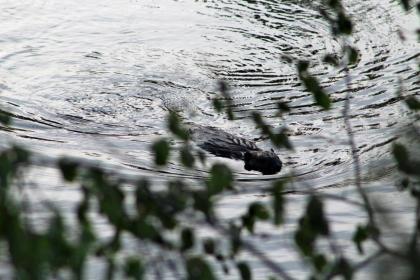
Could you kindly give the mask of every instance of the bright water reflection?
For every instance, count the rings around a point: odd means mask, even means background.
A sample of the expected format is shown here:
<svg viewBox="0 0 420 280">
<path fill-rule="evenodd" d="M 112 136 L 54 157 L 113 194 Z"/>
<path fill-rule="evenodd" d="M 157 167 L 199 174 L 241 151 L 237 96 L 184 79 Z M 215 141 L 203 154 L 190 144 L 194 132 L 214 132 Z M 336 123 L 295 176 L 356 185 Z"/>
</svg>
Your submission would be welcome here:
<svg viewBox="0 0 420 280">
<path fill-rule="evenodd" d="M 328 24 L 319 16 L 311 1 L 251 1 L 231 0 L 202 2 L 158 0 L 132 1 L 29 0 L 13 1 L 0 0 L 0 96 L 3 106 L 15 113 L 16 119 L 12 131 L 2 131 L 2 145 L 11 140 L 20 142 L 41 155 L 53 158 L 65 154 L 92 160 L 100 160 L 114 170 L 134 175 L 146 175 L 158 181 L 162 180 L 162 172 L 171 177 L 205 177 L 205 166 L 186 173 L 175 159 L 164 172 L 155 168 L 148 147 L 155 138 L 165 133 L 164 117 L 169 110 L 178 110 L 187 119 L 200 124 L 211 124 L 247 138 L 256 138 L 258 134 L 248 118 L 248 110 L 257 110 L 274 125 L 287 124 L 296 152 L 277 151 L 285 161 L 286 169 L 281 175 L 294 170 L 304 185 L 352 195 L 352 164 L 341 115 L 345 87 L 342 73 L 319 63 L 324 54 L 337 52 L 340 44 L 331 38 Z M 419 53 L 418 44 L 407 34 L 416 24 L 416 15 L 405 15 L 395 1 L 348 1 L 349 11 L 357 24 L 353 42 L 360 52 L 360 60 L 352 70 L 352 121 L 367 181 L 389 182 L 395 174 L 389 156 L 389 146 L 406 126 L 404 119 L 406 113 L 395 94 L 399 80 L 403 81 L 406 95 L 418 95 L 420 89 L 417 64 Z M 227 219 L 239 214 L 249 200 L 260 199 L 256 185 L 263 187 L 279 176 L 265 176 L 245 171 L 238 162 L 226 161 L 236 172 L 244 193 L 224 199 L 220 206 L 221 214 Z M 334 108 L 326 113 L 314 105 L 311 95 L 303 91 L 298 81 L 295 68 L 279 58 L 286 54 L 297 58 L 312 59 L 314 66 L 312 70 L 331 94 Z M 269 253 L 278 261 L 287 264 L 287 268 L 298 276 L 304 273 L 296 256 L 290 256 L 288 248 L 280 245 L 293 230 L 293 224 L 302 209 L 303 197 L 292 196 L 291 219 L 281 231 L 265 230 L 273 237 L 261 247 L 268 252 L 272 248 L 285 247 Z M 230 122 L 212 110 L 211 103 L 219 79 L 227 80 L 231 86 L 238 120 Z M 353 225 L 361 221 L 360 212 L 333 204 L 329 208 L 331 219 L 337 222 L 338 238 L 349 251 L 355 250 L 348 243 Z M 58 176 L 45 171 L 47 180 L 43 184 L 46 196 L 54 196 L 64 191 L 54 184 Z M 398 203 L 400 195 L 389 187 L 376 187 L 371 190 L 383 199 Z M 275 114 L 277 101 L 287 102 L 293 113 L 279 121 Z M 77 191 L 69 191 L 60 203 L 69 209 L 77 197 Z M 408 220 L 410 208 L 396 214 Z M 403 42 L 398 35 L 398 29 L 406 33 L 408 39 Z M 266 275 L 265 268 L 257 265 L 257 275 Z M 268 149 L 269 142 L 260 140 L 259 145 Z"/>
</svg>

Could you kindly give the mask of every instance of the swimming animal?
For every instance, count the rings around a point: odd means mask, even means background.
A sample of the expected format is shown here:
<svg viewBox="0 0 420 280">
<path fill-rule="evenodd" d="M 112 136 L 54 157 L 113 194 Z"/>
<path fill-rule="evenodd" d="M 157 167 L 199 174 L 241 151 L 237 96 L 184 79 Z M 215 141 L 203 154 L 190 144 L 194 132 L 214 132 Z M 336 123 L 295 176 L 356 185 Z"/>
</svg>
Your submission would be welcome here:
<svg viewBox="0 0 420 280">
<path fill-rule="evenodd" d="M 214 127 L 197 125 L 189 125 L 189 132 L 192 139 L 200 148 L 216 156 L 245 161 L 244 168 L 249 171 L 251 170 L 258 171 L 265 175 L 277 174 L 282 169 L 282 162 L 272 149 L 269 151 L 260 150 L 254 142 L 241 137 L 236 136 Z"/>
</svg>

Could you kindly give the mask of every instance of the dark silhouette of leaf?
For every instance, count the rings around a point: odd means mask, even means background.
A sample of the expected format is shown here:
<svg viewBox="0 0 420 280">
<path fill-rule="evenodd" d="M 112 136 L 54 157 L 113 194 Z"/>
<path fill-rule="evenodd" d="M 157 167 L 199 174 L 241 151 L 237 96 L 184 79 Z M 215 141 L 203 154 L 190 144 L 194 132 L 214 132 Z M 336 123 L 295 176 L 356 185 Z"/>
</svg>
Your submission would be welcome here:
<svg viewBox="0 0 420 280">
<path fill-rule="evenodd" d="M 158 165 L 164 165 L 167 163 L 169 156 L 170 152 L 170 148 L 168 143 L 165 139 L 161 139 L 157 141 L 152 145 L 152 149 L 154 153 L 155 157 L 155 163 Z"/>
</svg>

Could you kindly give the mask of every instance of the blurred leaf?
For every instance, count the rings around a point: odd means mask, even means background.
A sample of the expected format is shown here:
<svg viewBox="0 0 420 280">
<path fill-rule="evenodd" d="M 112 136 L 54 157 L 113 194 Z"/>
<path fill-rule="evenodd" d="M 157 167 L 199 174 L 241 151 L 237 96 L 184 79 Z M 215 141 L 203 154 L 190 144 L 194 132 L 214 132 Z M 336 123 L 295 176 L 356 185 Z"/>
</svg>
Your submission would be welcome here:
<svg viewBox="0 0 420 280">
<path fill-rule="evenodd" d="M 214 280 L 216 279 L 211 268 L 206 261 L 199 257 L 192 257 L 188 259 L 187 258 L 186 265 L 188 277 L 186 278 L 189 280 L 198 280 L 196 279 L 205 280 Z"/>
<path fill-rule="evenodd" d="M 250 233 L 252 233 L 254 232 L 255 218 L 254 216 L 251 216 L 248 214 L 244 215 L 243 214 L 241 221 L 242 219 L 242 226 L 246 228 Z"/>
<path fill-rule="evenodd" d="M 272 192 L 273 204 L 274 220 L 274 224 L 276 225 L 280 225 L 283 221 L 284 212 L 285 206 L 284 208 L 285 200 L 283 196 L 283 188 L 284 184 L 283 181 L 276 181 L 273 185 Z"/>
<path fill-rule="evenodd" d="M 270 139 L 275 146 L 281 148 L 279 147 L 283 147 L 289 150 L 293 150 L 293 146 L 291 143 L 287 134 L 287 130 L 286 128 L 282 128 L 279 133 L 270 133 Z"/>
<path fill-rule="evenodd" d="M 315 268 L 318 272 L 321 272 L 327 264 L 328 263 L 326 258 L 325 256 L 321 254 L 318 254 L 312 257 L 312 262 Z"/>
<path fill-rule="evenodd" d="M 74 161 L 67 158 L 62 158 L 58 161 L 58 165 L 60 169 L 61 173 L 63 177 L 66 181 L 70 182 L 74 181 L 77 175 L 78 169 L 78 163 Z"/>
<path fill-rule="evenodd" d="M 192 248 L 194 246 L 195 242 L 195 238 L 193 230 L 189 228 L 184 228 L 181 232 L 181 250 L 184 251 L 185 251 Z"/>
<path fill-rule="evenodd" d="M 309 222 L 311 226 L 311 228 L 318 232 L 322 235 L 329 235 L 329 228 L 327 220 L 324 213 L 322 201 L 317 197 L 316 196 L 312 196 L 308 204 L 306 212 L 307 217 L 309 218 Z"/>
<path fill-rule="evenodd" d="M 218 113 L 222 112 L 223 108 L 223 104 L 224 105 L 221 99 L 216 98 L 214 99 L 213 100 L 213 106 Z"/>
<path fill-rule="evenodd" d="M 328 54 L 324 56 L 323 61 L 324 62 L 329 64 L 335 67 L 337 67 L 339 64 L 338 58 L 334 55 L 332 54 Z"/>
<path fill-rule="evenodd" d="M 353 271 L 351 266 L 345 258 L 341 257 L 336 263 L 332 270 L 332 274 L 335 275 L 341 275 L 346 280 L 351 280 L 353 277 Z"/>
<path fill-rule="evenodd" d="M 195 209 L 200 211 L 204 213 L 207 219 L 207 220 L 211 220 L 213 213 L 213 204 L 207 191 L 197 191 L 193 193 L 194 205 L 193 203 L 194 209 Z"/>
<path fill-rule="evenodd" d="M 228 84 L 224 81 L 221 81 L 221 80 L 218 82 L 219 90 L 225 97 L 228 93 L 229 88 Z"/>
<path fill-rule="evenodd" d="M 312 230 L 308 224 L 308 219 L 304 217 L 299 220 L 299 227 L 294 236 L 295 243 L 298 247 L 304 256 L 311 256 L 313 253 L 313 249 L 316 236 L 315 232 Z"/>
<path fill-rule="evenodd" d="M 337 21 L 338 29 L 342 34 L 350 35 L 352 33 L 352 29 L 353 29 L 352 23 L 348 17 L 342 12 L 339 12 Z"/>
<path fill-rule="evenodd" d="M 309 63 L 305 61 L 300 61 L 298 65 L 297 65 L 299 76 L 300 79 L 307 90 L 313 94 L 316 104 L 320 106 L 324 109 L 329 109 L 331 105 L 331 103 L 328 94 L 323 90 L 318 81 L 315 77 L 311 76 L 307 70 L 309 65 Z"/>
<path fill-rule="evenodd" d="M 11 121 L 10 113 L 8 113 L 2 110 L 0 110 L 0 123 L 6 126 L 10 125 Z"/>
<path fill-rule="evenodd" d="M 257 218 L 260 220 L 268 220 L 270 217 L 269 213 L 265 206 L 262 204 L 258 202 L 254 202 L 249 206 L 248 213 L 249 216 Z"/>
<path fill-rule="evenodd" d="M 298 61 L 297 68 L 299 73 L 305 72 L 307 71 L 309 66 L 309 62 L 307 61 Z"/>
<path fill-rule="evenodd" d="M 170 151 L 170 147 L 168 142 L 164 139 L 160 139 L 153 143 L 152 148 L 153 151 L 155 156 L 155 163 L 158 165 L 165 165 L 167 162 L 169 157 Z"/>
<path fill-rule="evenodd" d="M 357 50 L 354 48 L 350 46 L 349 46 L 345 49 L 347 50 L 349 65 L 352 65 L 357 63 L 359 55 Z"/>
<path fill-rule="evenodd" d="M 401 3 L 405 11 L 409 11 L 410 7 L 410 1 L 408 0 L 400 0 Z"/>
<path fill-rule="evenodd" d="M 252 278 L 251 270 L 246 262 L 239 262 L 237 265 L 238 271 L 239 269 L 240 275 L 242 280 L 251 280 Z"/>
<path fill-rule="evenodd" d="M 177 136 L 181 139 L 186 141 L 187 140 L 189 139 L 189 135 L 188 131 L 181 126 L 181 124 L 180 120 L 178 116 L 175 112 L 170 112 L 169 116 L 168 117 L 168 127 L 173 134 Z"/>
<path fill-rule="evenodd" d="M 213 239 L 209 238 L 203 241 L 203 246 L 205 253 L 211 255 L 215 253 L 215 243 Z"/>
<path fill-rule="evenodd" d="M 191 149 L 188 145 L 184 145 L 180 151 L 180 153 L 181 161 L 183 165 L 189 168 L 191 168 L 194 166 L 195 160 L 194 156 L 191 153 Z"/>
<path fill-rule="evenodd" d="M 407 98 L 406 97 L 405 101 L 408 107 L 412 110 L 416 111 L 420 110 L 420 102 L 415 98 L 417 97 L 411 96 Z"/>
<path fill-rule="evenodd" d="M 360 254 L 362 254 L 364 253 L 362 245 L 362 243 L 368 239 L 369 235 L 368 227 L 360 225 L 358 225 L 355 233 L 354 234 L 352 239 L 356 246 Z"/>
<path fill-rule="evenodd" d="M 230 226 L 229 231 L 231 247 L 231 252 L 232 256 L 235 256 L 240 250 L 242 245 L 241 236 L 241 228 L 231 223 Z"/>
<path fill-rule="evenodd" d="M 126 260 L 124 269 L 125 273 L 125 276 L 131 279 L 134 279 L 139 280 L 143 279 L 144 271 L 143 265 L 142 264 L 139 259 L 135 258 L 136 257 L 131 257 Z"/>
<path fill-rule="evenodd" d="M 277 105 L 278 109 L 282 112 L 290 112 L 290 109 L 286 102 L 278 102 Z"/>
<path fill-rule="evenodd" d="M 211 169 L 210 173 L 210 177 L 207 183 L 208 190 L 210 194 L 216 194 L 222 192 L 223 190 L 231 188 L 233 181 L 233 175 L 231 171 L 226 165 L 222 164 L 214 164 Z"/>
</svg>

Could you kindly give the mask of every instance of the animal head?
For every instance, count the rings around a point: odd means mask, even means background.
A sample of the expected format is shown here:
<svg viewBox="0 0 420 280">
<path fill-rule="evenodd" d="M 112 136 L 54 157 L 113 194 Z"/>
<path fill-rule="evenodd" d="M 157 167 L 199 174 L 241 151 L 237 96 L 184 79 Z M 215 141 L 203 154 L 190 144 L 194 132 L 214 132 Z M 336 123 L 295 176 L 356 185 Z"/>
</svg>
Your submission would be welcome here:
<svg viewBox="0 0 420 280">
<path fill-rule="evenodd" d="M 247 151 L 244 156 L 244 161 L 245 163 L 244 168 L 249 171 L 251 170 L 258 171 L 265 175 L 270 175 L 278 173 L 282 167 L 282 163 L 278 156 L 277 156 L 272 149 L 271 151 Z"/>
</svg>

